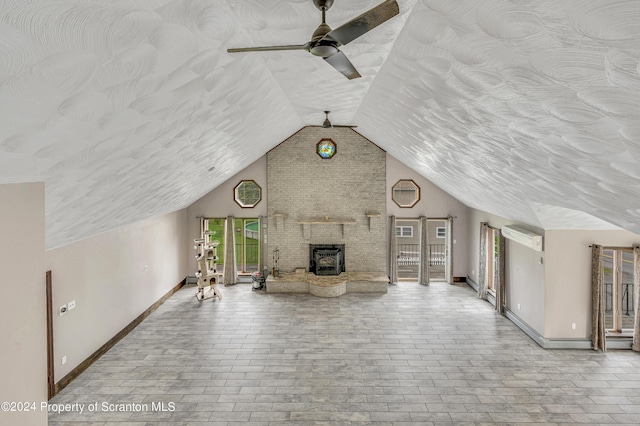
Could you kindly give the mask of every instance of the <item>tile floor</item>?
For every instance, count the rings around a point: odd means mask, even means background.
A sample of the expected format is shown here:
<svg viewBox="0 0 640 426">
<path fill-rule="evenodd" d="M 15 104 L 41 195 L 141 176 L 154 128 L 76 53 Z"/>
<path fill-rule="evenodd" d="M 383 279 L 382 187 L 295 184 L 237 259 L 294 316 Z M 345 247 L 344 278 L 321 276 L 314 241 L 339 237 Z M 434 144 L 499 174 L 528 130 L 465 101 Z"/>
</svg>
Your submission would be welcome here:
<svg viewBox="0 0 640 426">
<path fill-rule="evenodd" d="M 428 288 L 411 282 L 390 286 L 387 294 L 347 294 L 335 299 L 318 298 L 311 295 L 273 294 L 252 291 L 249 283 L 223 288 L 224 300 L 196 302 L 194 286 L 183 288 L 50 402 L 58 404 L 75 403 L 84 407 L 84 413 L 70 412 L 49 415 L 50 426 L 69 425 L 356 425 L 573 424 L 640 424 L 640 355 L 626 350 L 612 352 L 543 350 L 505 318 L 495 314 L 491 305 L 476 298 L 473 290 L 464 284 L 433 283 Z"/>
</svg>

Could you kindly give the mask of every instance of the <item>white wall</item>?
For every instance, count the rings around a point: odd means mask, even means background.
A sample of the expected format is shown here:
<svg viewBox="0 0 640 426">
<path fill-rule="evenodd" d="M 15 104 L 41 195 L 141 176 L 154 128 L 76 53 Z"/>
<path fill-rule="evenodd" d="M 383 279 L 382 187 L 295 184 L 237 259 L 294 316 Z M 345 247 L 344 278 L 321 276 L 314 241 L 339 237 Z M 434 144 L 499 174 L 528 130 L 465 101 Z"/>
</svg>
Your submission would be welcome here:
<svg viewBox="0 0 640 426">
<path fill-rule="evenodd" d="M 591 338 L 591 249 L 589 245 L 596 243 L 604 246 L 627 247 L 640 243 L 640 235 L 622 230 L 548 230 L 545 234 L 545 258 L 546 262 L 545 283 L 545 305 L 546 309 L 545 322 L 545 338 Z M 571 330 L 571 323 L 576 323 L 576 330 Z"/>
<path fill-rule="evenodd" d="M 200 237 L 200 221 L 197 217 L 224 218 L 230 215 L 239 218 L 253 218 L 267 215 L 267 177 L 266 156 L 262 156 L 257 160 L 194 203 L 187 208 L 187 227 L 188 231 L 187 250 L 189 275 L 193 276 L 197 268 L 195 257 L 197 252 L 193 249 L 193 240 Z M 262 200 L 253 208 L 241 208 L 234 200 L 234 188 L 243 180 L 254 180 L 262 189 Z"/>
<path fill-rule="evenodd" d="M 186 209 L 166 215 L 142 221 L 46 252 L 46 268 L 52 271 L 54 310 L 72 300 L 76 300 L 76 308 L 62 316 L 54 315 L 55 369 L 56 383 L 185 278 L 188 274 L 186 254 Z M 68 362 L 63 366 L 60 361 L 64 355 Z"/>
<path fill-rule="evenodd" d="M 507 240 L 505 248 L 505 285 L 506 307 L 541 335 L 545 334 L 545 269 L 544 260 L 540 265 L 540 258 L 543 254 Z M 521 224 L 508 219 L 477 210 L 472 209 L 469 218 L 469 255 L 470 262 L 467 267 L 469 272 L 469 277 L 478 284 L 480 234 L 480 222 L 486 222 L 494 228 L 501 228 L 506 225 L 515 224 Z M 544 230 L 528 227 L 532 231 L 544 235 Z M 548 244 L 545 239 L 545 249 Z"/>
<path fill-rule="evenodd" d="M 545 324 L 546 312 L 545 297 L 546 293 L 545 284 L 545 275 L 544 254 L 512 241 L 507 240 L 505 246 L 506 251 L 505 264 L 505 298 L 506 307 L 541 335 L 545 336 Z M 544 260 L 540 262 L 541 256 Z"/>
<path fill-rule="evenodd" d="M 0 425 L 47 425 L 47 413 L 39 411 L 41 401 L 47 401 L 46 313 L 44 252 L 45 248 L 45 199 L 43 182 L 22 184 L 0 185 L 0 335 L 2 339 L 2 349 L 0 353 L 0 402 L 16 402 L 33 401 L 38 405 L 35 412 L 8 413 L 0 411 Z"/>
<path fill-rule="evenodd" d="M 429 218 L 439 218 L 453 216 L 453 238 L 455 242 L 453 250 L 453 270 L 454 277 L 465 277 L 469 274 L 467 268 L 469 260 L 469 225 L 468 216 L 471 209 L 447 193 L 395 158 L 387 154 L 387 175 L 386 179 L 387 195 L 387 215 L 394 215 L 398 217 L 414 217 L 425 216 Z M 391 195 L 392 187 L 401 179 L 412 179 L 420 188 L 420 201 L 411 208 L 401 208 L 393 201 Z M 438 240 L 439 244 L 441 241 L 444 245 L 444 240 Z"/>
</svg>

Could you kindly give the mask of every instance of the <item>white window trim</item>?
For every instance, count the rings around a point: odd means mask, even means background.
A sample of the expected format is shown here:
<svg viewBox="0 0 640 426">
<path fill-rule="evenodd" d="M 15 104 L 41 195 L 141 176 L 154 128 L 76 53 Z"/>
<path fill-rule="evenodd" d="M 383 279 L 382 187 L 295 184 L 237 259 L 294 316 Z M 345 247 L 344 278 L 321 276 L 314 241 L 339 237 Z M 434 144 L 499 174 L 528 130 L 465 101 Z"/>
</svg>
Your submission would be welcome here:
<svg viewBox="0 0 640 426">
<path fill-rule="evenodd" d="M 396 226 L 396 236 L 399 238 L 412 238 L 413 236 L 413 226 Z M 404 234 L 406 230 L 410 230 L 409 231 L 408 235 Z M 400 231 L 399 233 L 397 232 Z"/>
</svg>

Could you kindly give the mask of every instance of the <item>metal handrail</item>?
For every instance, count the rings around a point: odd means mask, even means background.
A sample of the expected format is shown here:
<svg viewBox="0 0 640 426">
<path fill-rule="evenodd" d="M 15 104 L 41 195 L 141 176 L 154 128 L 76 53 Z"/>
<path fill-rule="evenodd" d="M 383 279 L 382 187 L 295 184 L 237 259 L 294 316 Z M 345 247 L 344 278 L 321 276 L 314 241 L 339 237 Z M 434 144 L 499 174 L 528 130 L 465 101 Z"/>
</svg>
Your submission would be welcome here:
<svg viewBox="0 0 640 426">
<path fill-rule="evenodd" d="M 419 244 L 397 244 L 398 249 L 397 264 L 400 266 L 417 266 L 420 262 L 420 248 Z M 446 258 L 445 244 L 428 244 L 428 252 L 429 266 L 444 266 Z"/>
</svg>

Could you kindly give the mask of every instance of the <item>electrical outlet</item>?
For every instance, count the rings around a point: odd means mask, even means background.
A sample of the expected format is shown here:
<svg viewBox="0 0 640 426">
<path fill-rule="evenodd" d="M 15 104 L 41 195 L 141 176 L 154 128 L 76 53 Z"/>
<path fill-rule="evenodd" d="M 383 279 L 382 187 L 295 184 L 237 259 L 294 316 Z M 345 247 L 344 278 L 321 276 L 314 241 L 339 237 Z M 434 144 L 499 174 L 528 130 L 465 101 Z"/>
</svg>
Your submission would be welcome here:
<svg viewBox="0 0 640 426">
<path fill-rule="evenodd" d="M 149 266 L 147 265 L 145 265 L 143 269 L 145 271 L 143 272 L 148 272 Z"/>
<path fill-rule="evenodd" d="M 67 361 L 67 359 L 66 355 L 62 357 L 61 362 L 62 365 L 65 365 Z"/>
<path fill-rule="evenodd" d="M 519 304 L 517 304 L 517 309 L 520 310 L 521 309 L 521 305 Z"/>
<path fill-rule="evenodd" d="M 576 323 L 572 323 L 571 326 L 571 327 L 574 331 L 576 328 Z"/>
<path fill-rule="evenodd" d="M 69 302 L 68 301 L 67 307 L 68 305 L 68 310 L 71 310 L 75 308 L 76 306 L 76 302 L 77 301 L 73 300 Z"/>
<path fill-rule="evenodd" d="M 65 314 L 68 310 L 68 308 L 66 304 L 61 306 L 60 305 L 59 311 L 59 315 L 61 316 Z"/>
</svg>

